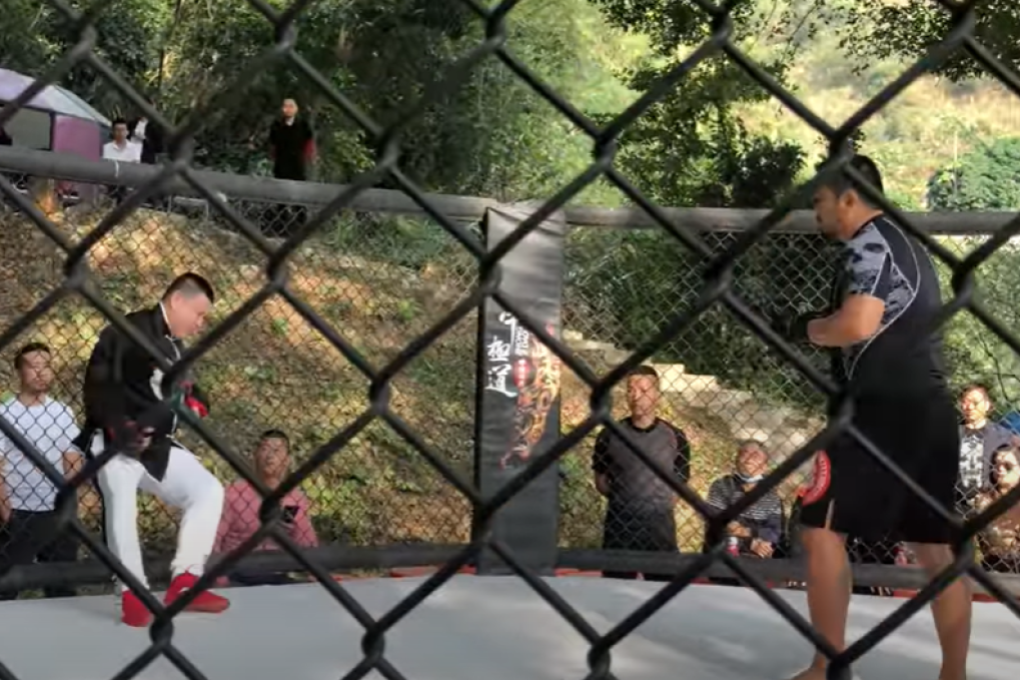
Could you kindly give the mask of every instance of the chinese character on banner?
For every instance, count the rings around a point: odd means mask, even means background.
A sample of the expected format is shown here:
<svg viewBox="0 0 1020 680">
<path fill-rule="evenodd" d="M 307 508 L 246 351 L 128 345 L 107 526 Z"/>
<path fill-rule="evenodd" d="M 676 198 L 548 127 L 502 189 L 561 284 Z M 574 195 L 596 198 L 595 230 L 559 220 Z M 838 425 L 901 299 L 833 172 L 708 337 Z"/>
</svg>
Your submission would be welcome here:
<svg viewBox="0 0 1020 680">
<path fill-rule="evenodd" d="M 511 398 L 517 398 L 517 393 L 510 381 L 512 369 L 511 363 L 503 363 L 490 367 L 487 373 L 485 390 L 497 392 Z"/>
<path fill-rule="evenodd" d="M 493 337 L 488 344 L 486 351 L 488 359 L 493 362 L 509 362 L 511 357 L 511 344 L 500 339 L 501 338 Z"/>
</svg>

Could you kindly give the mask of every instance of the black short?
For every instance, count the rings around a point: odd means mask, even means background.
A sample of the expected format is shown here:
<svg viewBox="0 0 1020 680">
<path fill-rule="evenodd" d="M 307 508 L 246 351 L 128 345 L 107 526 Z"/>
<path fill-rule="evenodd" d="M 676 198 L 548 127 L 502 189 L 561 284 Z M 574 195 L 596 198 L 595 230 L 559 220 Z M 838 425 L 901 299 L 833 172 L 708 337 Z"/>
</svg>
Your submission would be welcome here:
<svg viewBox="0 0 1020 680">
<path fill-rule="evenodd" d="M 876 461 L 864 448 L 848 435 L 841 435 L 831 447 L 816 458 L 814 479 L 804 498 L 801 521 L 804 526 L 823 528 L 867 540 L 887 540 L 923 543 L 951 543 L 954 539 L 952 528 L 923 501 Z M 931 496 L 951 512 L 955 512 L 955 483 L 958 476 L 960 448 L 957 411 L 949 392 L 936 392 L 922 396 L 900 397 L 862 397 L 856 401 L 853 421 L 859 431 Z"/>
</svg>

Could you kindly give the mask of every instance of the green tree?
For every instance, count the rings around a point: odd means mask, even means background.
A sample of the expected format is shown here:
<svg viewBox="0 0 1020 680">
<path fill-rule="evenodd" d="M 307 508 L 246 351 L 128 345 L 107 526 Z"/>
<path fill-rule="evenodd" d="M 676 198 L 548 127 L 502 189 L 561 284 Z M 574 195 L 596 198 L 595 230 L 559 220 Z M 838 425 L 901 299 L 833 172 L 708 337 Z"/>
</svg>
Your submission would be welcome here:
<svg viewBox="0 0 1020 680">
<path fill-rule="evenodd" d="M 947 36 L 953 25 L 953 15 L 938 3 L 930 0 L 910 0 L 893 3 L 882 0 L 856 0 L 858 5 L 854 13 L 851 29 L 844 41 L 856 56 L 866 58 L 883 58 L 894 55 L 916 58 Z M 975 4 L 976 27 L 975 36 L 980 44 L 1015 72 L 1020 64 L 1020 5 L 1013 0 L 987 0 Z M 987 75 L 982 66 L 962 50 L 960 50 L 939 69 L 939 73 L 955 81 L 961 81 L 971 77 Z"/>
<path fill-rule="evenodd" d="M 978 148 L 960 158 L 958 162 L 938 170 L 930 178 L 928 184 L 928 202 L 931 209 L 939 211 L 1004 211 L 1020 209 L 1020 138 L 997 139 L 992 144 Z"/>
<path fill-rule="evenodd" d="M 1020 138 L 1004 138 L 966 154 L 955 164 L 936 171 L 929 181 L 928 203 L 931 209 L 941 211 L 1012 211 L 1020 208 Z M 951 321 L 946 331 L 946 350 L 954 378 L 961 388 L 964 383 L 980 382 L 989 386 L 997 403 L 1003 408 L 1014 408 L 1020 399 L 1020 358 L 974 317 L 963 312 Z M 1008 242 L 979 267 L 976 274 L 976 297 L 996 320 L 1013 332 L 1020 330 L 1020 315 L 1014 302 L 1016 291 L 1020 289 L 1020 249 Z M 980 245 L 981 237 L 943 239 L 950 248 L 965 253 Z M 949 292 L 951 272 L 943 269 L 943 289 Z"/>
</svg>

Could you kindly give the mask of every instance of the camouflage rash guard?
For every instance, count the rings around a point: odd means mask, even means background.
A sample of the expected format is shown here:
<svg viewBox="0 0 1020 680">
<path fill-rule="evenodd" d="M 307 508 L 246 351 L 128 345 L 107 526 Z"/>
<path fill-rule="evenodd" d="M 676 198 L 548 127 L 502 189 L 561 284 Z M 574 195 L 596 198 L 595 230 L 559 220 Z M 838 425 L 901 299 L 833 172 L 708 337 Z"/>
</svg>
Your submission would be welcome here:
<svg viewBox="0 0 1020 680">
<path fill-rule="evenodd" d="M 883 214 L 866 223 L 846 245 L 847 253 L 838 291 L 840 303 L 851 295 L 867 295 L 883 300 L 885 308 L 879 328 L 870 338 L 842 350 L 840 372 L 856 394 L 915 395 L 947 388 L 940 333 L 927 333 L 942 303 L 937 272 L 924 246 Z"/>
</svg>

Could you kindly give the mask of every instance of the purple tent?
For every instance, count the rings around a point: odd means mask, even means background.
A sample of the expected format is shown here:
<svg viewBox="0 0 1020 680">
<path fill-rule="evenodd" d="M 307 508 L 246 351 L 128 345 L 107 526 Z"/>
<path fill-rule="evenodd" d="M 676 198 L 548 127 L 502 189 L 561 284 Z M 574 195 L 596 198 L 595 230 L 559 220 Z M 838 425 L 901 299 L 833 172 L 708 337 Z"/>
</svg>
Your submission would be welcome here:
<svg viewBox="0 0 1020 680">
<path fill-rule="evenodd" d="M 92 160 L 99 160 L 111 125 L 109 120 L 76 95 L 62 87 L 49 85 L 39 93 L 4 126 L 16 145 L 32 148 L 73 154 Z M 33 78 L 0 67 L 0 106 L 16 98 L 33 83 Z"/>
</svg>

